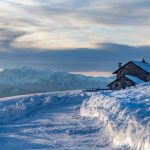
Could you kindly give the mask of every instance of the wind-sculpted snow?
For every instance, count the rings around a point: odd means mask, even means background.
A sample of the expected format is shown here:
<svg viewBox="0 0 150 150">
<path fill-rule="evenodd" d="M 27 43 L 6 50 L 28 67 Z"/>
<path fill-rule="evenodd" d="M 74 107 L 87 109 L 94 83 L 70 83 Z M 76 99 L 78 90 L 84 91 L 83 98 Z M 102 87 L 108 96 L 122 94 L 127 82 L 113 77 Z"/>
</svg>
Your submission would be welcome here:
<svg viewBox="0 0 150 150">
<path fill-rule="evenodd" d="M 109 91 L 100 93 L 96 93 L 91 97 L 87 100 L 84 101 L 82 106 L 80 110 L 82 116 L 94 117 L 98 117 L 101 123 L 102 121 L 105 126 L 106 126 L 109 132 L 112 142 L 115 147 L 126 147 L 127 149 L 144 150 L 149 150 L 150 146 L 150 83 L 146 83 L 146 84 L 141 85 L 124 90 L 116 91 L 113 92 Z"/>
<path fill-rule="evenodd" d="M 150 120 L 150 83 L 123 90 L 111 92 L 112 91 L 104 91 L 100 93 L 83 93 L 79 91 L 61 92 L 29 95 L 12 97 L 0 99 L 0 150 L 13 149 L 52 149 L 56 150 L 67 149 L 73 149 L 112 150 L 149 150 L 150 144 L 150 130 L 149 126 Z"/>
<path fill-rule="evenodd" d="M 49 106 L 50 107 L 56 107 L 59 105 L 65 105 L 71 103 L 76 103 L 80 102 L 88 96 L 79 91 L 80 92 L 67 92 L 57 93 L 39 94 L 27 96 L 24 96 L 0 99 L 0 124 L 7 124 L 12 121 L 20 118 L 24 116 L 41 108 Z"/>
<path fill-rule="evenodd" d="M 23 96 L 8 98 L 4 99 L 0 99 L 0 150 L 15 150 L 19 149 L 24 150 L 34 149 L 49 150 L 68 150 L 72 149 L 79 150 L 89 149 L 94 150 L 114 150 L 109 143 L 109 139 L 107 131 L 103 125 L 99 125 L 99 120 L 94 118 L 85 118 L 80 115 L 80 107 L 84 99 L 87 99 L 91 94 L 86 94 L 79 91 L 74 91 L 72 92 L 52 93 Z"/>
</svg>

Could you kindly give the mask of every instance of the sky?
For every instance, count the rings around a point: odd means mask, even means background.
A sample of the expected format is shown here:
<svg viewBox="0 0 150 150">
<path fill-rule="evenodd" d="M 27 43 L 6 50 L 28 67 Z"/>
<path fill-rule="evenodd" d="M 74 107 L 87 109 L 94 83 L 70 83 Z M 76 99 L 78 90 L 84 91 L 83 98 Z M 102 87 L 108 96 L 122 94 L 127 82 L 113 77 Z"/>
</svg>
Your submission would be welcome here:
<svg viewBox="0 0 150 150">
<path fill-rule="evenodd" d="M 130 60 L 142 60 L 143 56 L 148 61 L 150 61 L 150 0 L 72 0 L 1 0 L 0 3 L 0 68 L 11 68 L 27 66 L 35 68 L 49 68 L 55 71 L 64 71 L 95 76 L 110 76 L 112 71 L 114 71 L 117 67 L 117 62 L 122 62 L 124 63 Z"/>
</svg>

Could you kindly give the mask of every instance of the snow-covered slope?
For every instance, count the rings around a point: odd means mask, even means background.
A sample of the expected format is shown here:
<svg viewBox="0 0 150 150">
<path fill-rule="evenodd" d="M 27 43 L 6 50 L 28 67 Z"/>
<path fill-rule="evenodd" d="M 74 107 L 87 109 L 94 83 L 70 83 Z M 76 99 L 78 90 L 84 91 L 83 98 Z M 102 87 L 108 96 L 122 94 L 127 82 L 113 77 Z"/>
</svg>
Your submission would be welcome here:
<svg viewBox="0 0 150 150">
<path fill-rule="evenodd" d="M 119 147 L 125 147 L 138 150 L 149 150 L 150 148 L 150 83 L 146 83 L 146 84 L 141 85 L 124 90 L 117 91 L 113 92 L 110 91 L 101 93 L 93 94 L 93 95 L 89 100 L 85 101 L 84 102 L 81 108 L 81 116 L 95 117 L 99 118 L 100 122 L 101 122 L 105 125 L 108 130 L 113 142 L 114 146 Z"/>
<path fill-rule="evenodd" d="M 56 150 L 60 150 L 65 149 L 65 150 L 72 149 L 78 150 L 89 149 L 94 149 L 92 150 L 100 149 L 104 150 L 111 149 L 111 147 L 109 144 L 109 139 L 103 128 L 101 128 L 97 119 L 89 118 L 85 118 L 80 115 L 80 106 L 84 100 L 90 96 L 80 91 L 76 91 L 74 92 L 67 92 L 55 93 L 39 94 L 24 96 L 0 99 L 0 150 L 22 149 L 20 150 L 29 149 Z M 102 134 L 104 135 L 100 135 L 99 132 Z"/>
<path fill-rule="evenodd" d="M 34 70 L 30 68 L 24 67 L 25 68 L 15 69 L 6 69 L 1 72 L 0 73 L 0 97 L 4 97 L 11 96 L 27 94 L 32 93 L 47 92 L 56 91 L 75 90 L 94 87 L 104 87 L 113 78 L 107 78 L 101 77 L 97 78 L 93 77 L 89 77 L 81 75 L 70 74 L 65 72 L 53 72 L 49 70 Z"/>
<path fill-rule="evenodd" d="M 77 92 L 67 92 L 53 93 L 41 94 L 37 94 L 22 96 L 11 97 L 5 98 L 1 98 L 0 101 L 0 124 L 7 124 L 12 121 L 18 119 L 35 111 L 36 111 L 41 108 L 48 107 L 46 106 L 53 107 L 57 107 L 58 105 L 62 105 L 71 104 L 75 102 L 76 103 L 80 102 L 88 96 L 80 91 L 75 91 Z"/>
<path fill-rule="evenodd" d="M 83 149 L 106 150 L 149 150 L 150 144 L 150 83 L 145 84 L 141 85 L 124 90 L 116 91 L 106 91 L 94 93 L 86 93 L 79 91 L 61 92 L 57 92 L 41 94 L 37 94 L 4 98 L 0 98 L 0 150 L 13 149 L 52 149 L 56 150 L 67 149 L 74 149 L 79 150 Z"/>
</svg>

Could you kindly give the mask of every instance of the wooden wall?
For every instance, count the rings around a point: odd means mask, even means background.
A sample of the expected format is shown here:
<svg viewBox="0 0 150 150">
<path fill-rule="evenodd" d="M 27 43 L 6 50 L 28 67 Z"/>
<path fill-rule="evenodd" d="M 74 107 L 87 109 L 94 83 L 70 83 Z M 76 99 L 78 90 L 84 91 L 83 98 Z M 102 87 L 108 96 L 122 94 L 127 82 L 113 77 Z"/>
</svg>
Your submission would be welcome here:
<svg viewBox="0 0 150 150">
<path fill-rule="evenodd" d="M 147 80 L 149 83 L 150 79 L 150 72 L 147 76 Z"/>
<path fill-rule="evenodd" d="M 136 85 L 131 81 L 125 77 L 123 75 L 121 78 L 113 82 L 109 85 L 109 90 L 115 90 L 126 89 L 124 88 L 128 87 Z"/>
<path fill-rule="evenodd" d="M 148 82 L 146 81 L 150 81 L 150 73 L 149 76 L 146 72 L 139 68 L 137 66 L 130 62 L 129 64 L 122 68 L 117 72 L 117 79 L 125 75 L 132 75 L 137 77 L 141 79 L 143 79 L 141 80 Z"/>
</svg>

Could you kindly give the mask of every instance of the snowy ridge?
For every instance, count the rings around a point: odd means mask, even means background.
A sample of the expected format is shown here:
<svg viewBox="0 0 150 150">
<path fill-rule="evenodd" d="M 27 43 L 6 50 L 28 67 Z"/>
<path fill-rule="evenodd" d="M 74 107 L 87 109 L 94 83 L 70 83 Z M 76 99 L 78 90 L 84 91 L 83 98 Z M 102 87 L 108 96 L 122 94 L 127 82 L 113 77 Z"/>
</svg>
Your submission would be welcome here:
<svg viewBox="0 0 150 150">
<path fill-rule="evenodd" d="M 74 91 L 76 92 L 68 92 L 52 93 L 42 94 L 38 94 L 27 96 L 21 96 L 17 97 L 7 98 L 0 99 L 0 125 L 5 124 L 7 124 L 14 120 L 18 119 L 27 115 L 41 108 L 49 106 L 50 107 L 56 107 L 59 105 L 65 105 L 71 103 L 76 103 L 81 101 L 87 97 L 87 95 L 79 91 Z"/>
<path fill-rule="evenodd" d="M 93 96 L 83 102 L 83 104 L 80 110 L 81 115 L 83 116 L 94 117 L 98 117 L 101 123 L 102 121 L 105 126 L 106 126 L 112 139 L 112 142 L 115 147 L 127 147 L 127 149 L 145 150 L 149 150 L 150 144 L 150 83 L 146 83 L 146 84 L 141 85 L 124 90 L 112 92 L 111 91 L 100 93 L 93 94 Z"/>
<path fill-rule="evenodd" d="M 72 74 L 65 72 L 55 72 L 51 71 L 48 69 L 39 70 L 35 70 L 31 68 L 25 67 L 21 68 L 15 69 L 5 69 L 1 72 L 0 73 L 0 97 L 5 97 L 12 96 L 29 94 L 36 93 L 51 92 L 58 91 L 79 90 L 81 90 L 87 88 L 103 88 L 113 79 L 112 77 L 108 78 L 102 77 L 90 77 L 76 74 Z"/>
</svg>

